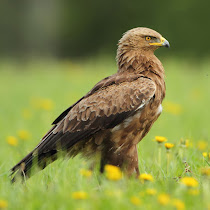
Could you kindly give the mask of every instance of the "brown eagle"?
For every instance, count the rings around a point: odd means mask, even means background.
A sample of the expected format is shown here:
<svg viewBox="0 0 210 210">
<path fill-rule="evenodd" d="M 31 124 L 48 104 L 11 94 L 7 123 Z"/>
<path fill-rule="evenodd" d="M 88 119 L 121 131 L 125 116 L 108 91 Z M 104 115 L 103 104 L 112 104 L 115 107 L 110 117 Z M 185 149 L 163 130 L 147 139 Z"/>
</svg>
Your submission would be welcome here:
<svg viewBox="0 0 210 210">
<path fill-rule="evenodd" d="M 43 169 L 50 163 L 58 159 L 58 151 L 65 151 L 69 157 L 73 157 L 80 153 L 85 157 L 100 161 L 100 171 L 103 172 L 105 164 L 109 164 L 118 166 L 129 176 L 135 173 L 139 176 L 138 158 L 137 145 L 148 132 L 153 124 L 159 116 L 162 110 L 161 103 L 165 96 L 164 68 L 158 58 L 154 55 L 154 51 L 162 46 L 169 47 L 169 42 L 157 32 L 151 29 L 142 27 L 138 27 L 127 31 L 119 41 L 116 60 L 118 65 L 118 69 L 117 73 L 105 78 L 96 84 L 88 93 L 67 109 L 53 122 L 53 126 L 41 140 L 37 146 L 24 158 L 11 169 L 14 182 L 18 175 L 24 178 L 29 178 L 31 174 L 31 168 L 35 165 Z"/>
</svg>

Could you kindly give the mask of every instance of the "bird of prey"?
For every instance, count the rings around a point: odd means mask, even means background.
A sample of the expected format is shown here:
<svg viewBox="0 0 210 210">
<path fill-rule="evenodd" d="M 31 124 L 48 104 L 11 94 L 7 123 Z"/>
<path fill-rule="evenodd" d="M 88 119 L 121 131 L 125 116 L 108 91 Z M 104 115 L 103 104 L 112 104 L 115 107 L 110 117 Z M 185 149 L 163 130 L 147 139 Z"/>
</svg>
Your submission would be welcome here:
<svg viewBox="0 0 210 210">
<path fill-rule="evenodd" d="M 31 170 L 35 164 L 42 170 L 49 164 L 57 159 L 59 151 L 66 151 L 67 156 L 72 157 L 80 154 L 86 158 L 91 158 L 100 162 L 100 171 L 103 172 L 105 164 L 109 164 L 120 167 L 128 176 L 134 174 L 139 175 L 137 145 L 148 132 L 153 124 L 159 116 L 162 110 L 161 103 L 165 96 L 164 68 L 158 58 L 154 55 L 154 51 L 162 46 L 169 47 L 169 42 L 157 32 L 151 29 L 142 27 L 138 27 L 130 30 L 125 33 L 119 41 L 116 58 L 118 67 L 117 73 L 105 78 L 99 82 L 85 95 L 67 109 L 52 123 L 52 127 L 33 150 L 24 158 L 11 169 L 14 182 L 18 175 L 24 178 L 29 178 L 31 174 Z"/>
</svg>

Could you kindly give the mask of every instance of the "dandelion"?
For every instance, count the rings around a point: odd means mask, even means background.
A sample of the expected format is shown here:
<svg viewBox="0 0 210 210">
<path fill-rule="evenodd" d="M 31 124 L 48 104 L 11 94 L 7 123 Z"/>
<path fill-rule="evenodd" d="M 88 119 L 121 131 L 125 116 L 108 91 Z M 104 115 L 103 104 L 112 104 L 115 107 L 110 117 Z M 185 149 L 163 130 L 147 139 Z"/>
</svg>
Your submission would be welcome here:
<svg viewBox="0 0 210 210">
<path fill-rule="evenodd" d="M 170 196 L 168 194 L 162 193 L 163 194 L 159 194 L 158 197 L 158 202 L 162 205 L 167 205 L 170 201 Z"/>
<path fill-rule="evenodd" d="M 145 181 L 149 181 L 153 182 L 154 181 L 153 176 L 149 174 L 144 173 L 139 175 L 139 179 L 143 182 Z"/>
<path fill-rule="evenodd" d="M 88 195 L 86 192 L 82 191 L 76 191 L 78 192 L 73 192 L 72 194 L 72 198 L 76 200 L 82 200 L 87 199 Z"/>
<path fill-rule="evenodd" d="M 53 109 L 54 108 L 54 104 L 52 100 L 50 99 L 34 98 L 32 98 L 31 103 L 35 108 L 40 109 L 46 110 L 49 111 Z"/>
<path fill-rule="evenodd" d="M 26 130 L 19 130 L 17 133 L 18 137 L 23 140 L 28 140 L 30 138 L 31 134 Z"/>
<path fill-rule="evenodd" d="M 206 167 L 208 168 L 202 168 L 201 171 L 202 176 L 203 175 L 210 176 L 210 167 Z"/>
<path fill-rule="evenodd" d="M 105 170 L 107 179 L 115 181 L 120 180 L 122 177 L 122 173 L 119 167 L 111 165 L 105 165 Z"/>
<path fill-rule="evenodd" d="M 199 140 L 201 141 L 198 141 L 197 146 L 197 148 L 201 151 L 205 150 L 207 148 L 208 144 L 208 142 L 203 140 Z"/>
<path fill-rule="evenodd" d="M 182 177 L 180 181 L 181 183 L 182 184 L 188 187 L 197 187 L 198 186 L 198 182 L 195 178 L 191 177 L 183 177 L 183 179 Z"/>
<path fill-rule="evenodd" d="M 203 158 L 203 166 L 205 162 L 205 160 L 208 156 L 208 153 L 207 152 L 203 152 L 202 154 Z"/>
<path fill-rule="evenodd" d="M 208 155 L 208 153 L 207 152 L 203 152 L 202 154 L 205 159 Z"/>
<path fill-rule="evenodd" d="M 161 166 L 161 145 L 162 143 L 167 141 L 167 138 L 166 138 L 162 136 L 155 136 L 155 141 L 158 142 L 158 161 L 160 168 Z"/>
<path fill-rule="evenodd" d="M 181 105 L 180 104 L 172 103 L 174 102 L 165 101 L 163 105 L 165 111 L 174 115 L 179 115 L 181 114 L 183 110 Z"/>
<path fill-rule="evenodd" d="M 188 139 L 186 139 L 185 142 L 185 147 L 188 148 L 192 146 L 192 142 Z"/>
<path fill-rule="evenodd" d="M 184 202 L 178 199 L 174 199 L 172 200 L 172 204 L 175 208 L 176 207 L 177 210 L 184 210 L 185 209 L 185 205 Z"/>
<path fill-rule="evenodd" d="M 7 139 L 7 143 L 12 146 L 17 146 L 18 145 L 18 141 L 16 137 L 12 136 L 8 136 Z"/>
<path fill-rule="evenodd" d="M 165 143 L 165 147 L 168 151 L 169 150 L 174 147 L 174 144 L 170 143 Z"/>
<path fill-rule="evenodd" d="M 155 136 L 155 141 L 159 142 L 157 143 L 162 143 L 168 140 L 166 139 L 168 138 L 161 136 Z"/>
<path fill-rule="evenodd" d="M 8 202 L 5 200 L 0 200 L 0 209 L 3 209 L 8 207 Z"/>
<path fill-rule="evenodd" d="M 179 142 L 179 143 L 182 147 L 187 148 L 191 146 L 192 146 L 192 144 L 190 140 L 191 139 L 185 139 L 185 141 L 182 137 Z"/>
<path fill-rule="evenodd" d="M 132 196 L 130 199 L 130 202 L 135 205 L 138 206 L 141 204 L 141 200 L 136 196 Z"/>
<path fill-rule="evenodd" d="M 149 188 L 147 189 L 146 190 L 146 194 L 149 195 L 156 195 L 157 193 L 156 189 Z"/>
<path fill-rule="evenodd" d="M 80 172 L 81 175 L 85 177 L 91 177 L 92 175 L 92 171 L 91 170 L 81 169 Z"/>
<path fill-rule="evenodd" d="M 53 101 L 49 99 L 42 99 L 40 104 L 40 108 L 41 108 L 48 111 L 52 110 L 54 107 Z"/>
</svg>

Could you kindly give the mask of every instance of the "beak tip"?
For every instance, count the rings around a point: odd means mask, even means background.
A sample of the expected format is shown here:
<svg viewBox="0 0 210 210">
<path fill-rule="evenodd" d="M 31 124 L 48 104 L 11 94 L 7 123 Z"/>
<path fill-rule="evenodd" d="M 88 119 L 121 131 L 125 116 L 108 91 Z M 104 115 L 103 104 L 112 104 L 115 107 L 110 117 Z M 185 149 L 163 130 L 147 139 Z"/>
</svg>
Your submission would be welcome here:
<svg viewBox="0 0 210 210">
<path fill-rule="evenodd" d="M 170 48 L 170 45 L 168 41 L 166 40 L 165 40 L 162 46 L 167 47 L 165 48 Z"/>
</svg>

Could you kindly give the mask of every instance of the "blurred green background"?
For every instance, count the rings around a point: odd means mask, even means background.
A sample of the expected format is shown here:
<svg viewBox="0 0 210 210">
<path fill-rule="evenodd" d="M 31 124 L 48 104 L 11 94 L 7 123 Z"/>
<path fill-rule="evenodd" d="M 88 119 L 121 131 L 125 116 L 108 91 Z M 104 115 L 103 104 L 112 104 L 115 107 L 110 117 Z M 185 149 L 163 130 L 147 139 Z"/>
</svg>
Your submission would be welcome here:
<svg viewBox="0 0 210 210">
<path fill-rule="evenodd" d="M 0 0 L 0 140 L 0 209 L 37 209 L 85 209 L 89 210 L 98 209 L 132 209 L 137 206 L 130 200 L 134 195 L 141 200 L 142 209 L 174 209 L 173 199 L 179 199 L 187 209 L 210 209 L 209 197 L 210 191 L 209 179 L 200 172 L 202 168 L 209 167 L 210 157 L 210 146 L 209 142 L 210 130 L 210 114 L 209 110 L 210 98 L 210 82 L 209 75 L 210 69 L 209 14 L 210 2 L 205 0 L 150 1 L 98 0 L 87 1 L 59 0 Z M 67 162 L 56 161 L 43 171 L 34 176 L 24 185 L 11 185 L 8 177 L 10 168 L 20 160 L 38 144 L 39 140 L 50 128 L 51 124 L 60 113 L 84 95 L 100 80 L 116 72 L 117 68 L 115 60 L 117 44 L 123 33 L 132 28 L 141 26 L 149 27 L 161 33 L 172 44 L 170 49 L 164 48 L 157 50 L 156 54 L 163 64 L 166 75 L 166 97 L 163 103 L 163 113 L 143 141 L 138 146 L 140 173 L 150 173 L 154 178 L 154 183 L 141 184 L 138 180 L 130 180 L 124 179 L 120 182 L 112 183 L 103 176 L 98 175 L 97 170 L 93 171 L 92 177 L 88 179 L 80 174 L 80 169 L 87 168 L 89 163 L 78 157 Z M 158 151 L 160 147 L 153 140 L 156 136 L 165 136 L 169 142 L 174 144 L 171 154 L 170 164 L 166 163 L 168 153 L 162 147 L 162 166 L 158 162 Z M 193 176 L 199 183 L 192 196 L 177 180 L 185 176 Z M 79 201 L 72 198 L 71 193 L 84 190 L 89 195 L 86 200 Z M 158 201 L 158 197 L 162 192 L 170 196 L 170 202 L 164 206 Z M 157 194 L 149 197 L 142 194 L 146 192 L 147 188 L 154 188 Z M 186 163 L 192 172 L 186 172 Z M 113 194 L 109 195 L 109 191 L 115 193 L 117 197 Z M 177 210 L 186 209 L 176 207 Z"/>
<path fill-rule="evenodd" d="M 210 44 L 208 37 L 210 31 L 209 22 L 209 12 L 210 2 L 205 0 L 196 1 L 198 0 L 157 1 L 153 0 L 149 1 L 134 0 L 130 1 L 121 0 L 109 1 L 95 0 L 85 1 L 79 0 L 75 1 L 71 0 L 35 0 L 30 1 L 26 0 L 15 1 L 7 0 L 2 0 L 0 4 L 0 26 L 1 30 L 0 37 L 0 55 L 4 57 L 11 57 L 18 58 L 35 56 L 40 57 L 47 56 L 51 56 L 59 58 L 86 57 L 101 54 L 112 54 L 114 57 L 117 46 L 117 43 L 123 33 L 132 28 L 140 26 L 145 26 L 156 30 L 169 40 L 171 45 L 170 55 L 184 57 L 208 57 L 210 50 Z M 159 53 L 162 54 L 168 54 L 167 50 Z"/>
</svg>

